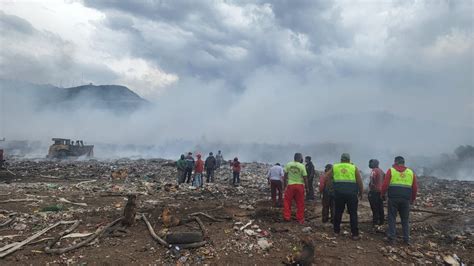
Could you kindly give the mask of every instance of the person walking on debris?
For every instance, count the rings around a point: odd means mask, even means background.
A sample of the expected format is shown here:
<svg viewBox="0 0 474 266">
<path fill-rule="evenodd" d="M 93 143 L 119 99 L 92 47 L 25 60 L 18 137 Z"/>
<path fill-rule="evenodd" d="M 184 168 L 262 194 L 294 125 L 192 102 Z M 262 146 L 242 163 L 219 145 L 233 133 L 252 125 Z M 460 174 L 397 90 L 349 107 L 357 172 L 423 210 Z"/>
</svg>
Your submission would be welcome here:
<svg viewBox="0 0 474 266">
<path fill-rule="evenodd" d="M 325 174 L 320 175 L 319 191 L 322 195 L 322 222 L 326 224 L 329 220 L 332 224 L 335 214 L 335 208 L 334 191 L 333 184 L 326 181 L 326 175 L 332 168 L 332 164 L 327 164 L 325 167 Z M 329 215 L 330 213 L 330 217 L 329 219 Z"/>
<path fill-rule="evenodd" d="M 314 191 L 313 182 L 316 172 L 315 171 L 315 167 L 311 160 L 311 156 L 306 156 L 305 159 L 305 165 L 306 171 L 308 175 L 308 186 L 306 187 L 307 191 L 306 196 L 306 200 L 311 201 L 315 199 L 314 195 Z"/>
<path fill-rule="evenodd" d="M 208 157 L 206 158 L 205 163 L 206 177 L 206 181 L 207 183 L 212 182 L 214 182 L 214 176 L 215 170 L 217 165 L 216 158 L 214 157 L 212 152 L 210 152 Z"/>
<path fill-rule="evenodd" d="M 294 157 L 294 161 L 287 164 L 284 169 L 284 204 L 283 217 L 285 221 L 290 221 L 291 217 L 291 209 L 292 201 L 295 200 L 297 209 L 296 214 L 296 219 L 300 224 L 304 224 L 304 211 L 305 189 L 308 185 L 307 174 L 305 166 L 302 164 L 303 160 L 303 157 L 301 153 L 295 153 Z"/>
<path fill-rule="evenodd" d="M 368 199 L 371 207 L 373 218 L 373 225 L 374 227 L 378 225 L 383 225 L 384 221 L 384 208 L 383 201 L 381 195 L 381 190 L 384 178 L 384 173 L 379 167 L 379 161 L 376 159 L 371 159 L 369 162 L 369 168 L 372 169 L 370 176 L 369 188 Z"/>
<path fill-rule="evenodd" d="M 237 157 L 236 156 L 232 162 L 231 160 L 231 166 L 233 174 L 233 185 L 235 186 L 240 184 L 240 177 L 241 167 L 241 163 L 239 162 Z"/>
<path fill-rule="evenodd" d="M 177 170 L 178 174 L 177 179 L 178 184 L 184 183 L 185 181 L 185 174 L 187 165 L 184 154 L 182 154 L 176 164 L 177 166 Z"/>
<path fill-rule="evenodd" d="M 381 193 L 382 197 L 385 197 L 385 194 L 388 190 L 388 228 L 387 235 L 389 244 L 394 244 L 396 237 L 396 218 L 398 212 L 401 219 L 403 234 L 403 240 L 404 244 L 408 245 L 410 244 L 409 233 L 409 220 L 410 204 L 412 204 L 416 198 L 417 190 L 416 174 L 410 169 L 405 166 L 405 159 L 400 156 L 395 157 L 393 166 L 386 173 L 384 182 L 382 186 Z"/>
<path fill-rule="evenodd" d="M 186 161 L 186 169 L 185 171 L 186 183 L 190 183 L 192 175 L 193 170 L 195 165 L 195 161 L 193 157 L 191 152 L 189 152 L 185 159 Z"/>
<path fill-rule="evenodd" d="M 358 217 L 357 211 L 358 207 L 358 194 L 360 199 L 362 199 L 363 185 L 360 173 L 356 166 L 350 162 L 350 155 L 344 152 L 341 156 L 341 162 L 333 165 L 332 170 L 328 171 L 326 179 L 327 183 L 332 183 L 335 193 L 335 214 L 333 224 L 334 228 L 334 232 L 337 236 L 340 232 L 340 225 L 342 220 L 342 216 L 346 205 L 350 216 L 350 222 L 352 237 L 353 240 L 359 240 Z"/>
<path fill-rule="evenodd" d="M 203 178 L 204 166 L 204 162 L 201 158 L 201 154 L 197 154 L 197 159 L 195 165 L 193 182 L 193 186 L 196 187 L 202 187 L 203 185 Z"/>
<path fill-rule="evenodd" d="M 268 179 L 268 182 L 271 188 L 271 197 L 273 205 L 273 207 L 281 207 L 282 205 L 282 188 L 283 184 L 282 183 L 284 175 L 284 173 L 283 169 L 278 162 L 275 165 L 270 168 L 267 175 Z M 278 200 L 277 197 L 277 192 L 278 194 Z"/>
<path fill-rule="evenodd" d="M 216 156 L 216 169 L 219 169 L 224 161 L 223 156 L 221 152 L 221 150 L 219 150 L 217 155 Z"/>
</svg>

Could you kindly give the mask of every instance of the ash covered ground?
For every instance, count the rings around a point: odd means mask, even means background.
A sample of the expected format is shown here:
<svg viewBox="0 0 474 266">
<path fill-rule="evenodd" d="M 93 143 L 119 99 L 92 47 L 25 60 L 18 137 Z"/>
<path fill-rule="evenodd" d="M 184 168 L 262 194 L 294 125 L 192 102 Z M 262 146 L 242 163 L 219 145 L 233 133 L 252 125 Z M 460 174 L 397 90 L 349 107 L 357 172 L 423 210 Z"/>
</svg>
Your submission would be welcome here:
<svg viewBox="0 0 474 266">
<path fill-rule="evenodd" d="M 9 170 L 16 175 L 3 171 L 0 187 L 0 238 L 3 247 L 25 240 L 45 228 L 59 221 L 80 221 L 78 227 L 51 247 L 53 249 L 75 245 L 86 239 L 98 229 L 122 216 L 130 193 L 137 195 L 137 218 L 134 225 L 120 232 L 105 232 L 86 245 L 62 254 L 46 254 L 45 249 L 53 239 L 71 225 L 59 225 L 0 260 L 2 265 L 36 264 L 239 264 L 278 265 L 302 249 L 301 239 L 307 237 L 313 240 L 315 247 L 315 264 L 393 264 L 408 263 L 423 264 L 464 263 L 468 265 L 474 263 L 474 220 L 474 182 L 449 180 L 423 176 L 419 177 L 419 195 L 410 213 L 412 246 L 388 246 L 384 241 L 386 227 L 372 228 L 370 209 L 366 193 L 359 205 L 359 224 L 362 240 L 356 241 L 350 240 L 348 214 L 343 217 L 343 234 L 336 239 L 332 234 L 332 226 L 321 222 L 321 199 L 306 204 L 306 225 L 300 225 L 295 222 L 283 223 L 281 209 L 271 208 L 270 193 L 265 176 L 269 165 L 257 163 L 244 163 L 240 187 L 232 187 L 229 181 L 231 173 L 227 166 L 217 171 L 215 184 L 207 184 L 201 189 L 195 189 L 185 184 L 176 187 L 176 172 L 173 161 L 159 159 L 62 161 L 42 160 L 14 160 L 9 161 Z M 174 218 L 185 221 L 191 213 L 202 212 L 217 220 L 200 216 L 206 231 L 205 245 L 198 248 L 177 250 L 164 247 L 152 238 L 141 215 L 145 215 L 156 233 L 162 235 L 171 232 L 200 231 L 198 224 L 192 223 L 165 228 L 162 213 L 166 207 Z M 1 247 L 0 256 L 8 249 Z"/>
</svg>

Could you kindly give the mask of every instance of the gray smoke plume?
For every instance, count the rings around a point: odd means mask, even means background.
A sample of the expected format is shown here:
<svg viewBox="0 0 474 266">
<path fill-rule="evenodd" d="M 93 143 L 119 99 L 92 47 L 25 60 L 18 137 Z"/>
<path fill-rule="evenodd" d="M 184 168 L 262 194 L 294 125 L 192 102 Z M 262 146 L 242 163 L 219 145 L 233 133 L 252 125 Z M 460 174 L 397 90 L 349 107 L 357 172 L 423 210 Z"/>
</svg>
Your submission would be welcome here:
<svg viewBox="0 0 474 266">
<path fill-rule="evenodd" d="M 81 39 L 35 17 L 47 14 L 41 9 L 34 15 L 28 15 L 13 4 L 0 5 L 0 79 L 4 80 L 1 90 L 0 136 L 12 140 L 39 140 L 46 148 L 52 137 L 67 137 L 97 144 L 96 155 L 100 157 L 127 156 L 175 157 L 188 150 L 205 153 L 222 149 L 229 157 L 238 156 L 245 161 L 255 160 L 271 162 L 290 160 L 295 150 L 311 155 L 322 165 L 337 160 L 341 152 L 350 152 L 356 163 L 364 167 L 370 158 L 379 158 L 383 167 L 389 167 L 395 155 L 402 155 L 410 162 L 430 161 L 422 166 L 432 166 L 432 159 L 461 145 L 474 145 L 474 53 L 472 1 L 363 2 L 331 1 L 197 1 L 83 1 L 63 4 L 72 5 L 95 16 L 68 27 L 81 33 Z M 130 110 L 123 101 L 111 107 L 97 96 L 56 99 L 57 87 L 73 87 L 90 83 L 125 85 L 150 103 Z"/>
</svg>

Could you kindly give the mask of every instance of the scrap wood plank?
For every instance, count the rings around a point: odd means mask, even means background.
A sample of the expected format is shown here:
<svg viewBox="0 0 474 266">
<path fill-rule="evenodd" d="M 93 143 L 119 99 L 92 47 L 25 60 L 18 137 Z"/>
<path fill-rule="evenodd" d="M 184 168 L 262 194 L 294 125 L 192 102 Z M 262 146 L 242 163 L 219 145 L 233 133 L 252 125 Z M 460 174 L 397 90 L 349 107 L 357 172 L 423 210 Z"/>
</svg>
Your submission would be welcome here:
<svg viewBox="0 0 474 266">
<path fill-rule="evenodd" d="M 15 243 L 15 245 L 10 244 L 0 248 L 1 251 L 5 250 L 4 252 L 0 253 L 0 258 L 4 258 L 6 256 L 22 248 L 22 247 L 26 245 L 40 236 L 44 234 L 50 230 L 60 225 L 62 225 L 73 224 L 77 222 L 77 220 L 73 221 L 60 221 L 48 227 L 47 227 L 31 236 L 20 242 Z"/>
</svg>

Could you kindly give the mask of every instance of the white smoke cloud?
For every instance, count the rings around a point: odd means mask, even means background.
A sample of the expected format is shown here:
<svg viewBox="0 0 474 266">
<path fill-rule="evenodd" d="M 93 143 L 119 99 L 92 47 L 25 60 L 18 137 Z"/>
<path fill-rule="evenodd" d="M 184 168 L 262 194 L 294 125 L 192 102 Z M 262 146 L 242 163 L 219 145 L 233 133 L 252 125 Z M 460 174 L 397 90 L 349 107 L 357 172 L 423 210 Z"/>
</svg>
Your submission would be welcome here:
<svg viewBox="0 0 474 266">
<path fill-rule="evenodd" d="M 287 143 L 302 144 L 326 142 L 352 144 L 364 147 L 373 154 L 433 154 L 452 149 L 461 144 L 473 144 L 474 61 L 472 1 L 361 2 L 335 1 L 238 1 L 86 1 L 36 3 L 36 13 L 22 1 L 1 6 L 1 28 L 0 77 L 38 83 L 67 84 L 76 85 L 74 81 L 123 84 L 153 102 L 154 107 L 122 117 L 102 111 L 83 109 L 67 115 L 72 122 L 54 129 L 62 114 L 52 112 L 34 113 L 35 121 L 27 126 L 12 121 L 11 117 L 27 121 L 33 116 L 11 104 L 2 118 L 7 137 L 48 139 L 56 134 L 79 135 L 96 142 L 149 143 L 159 144 L 175 140 L 227 143 Z M 80 12 L 62 25 L 67 13 Z"/>
</svg>

